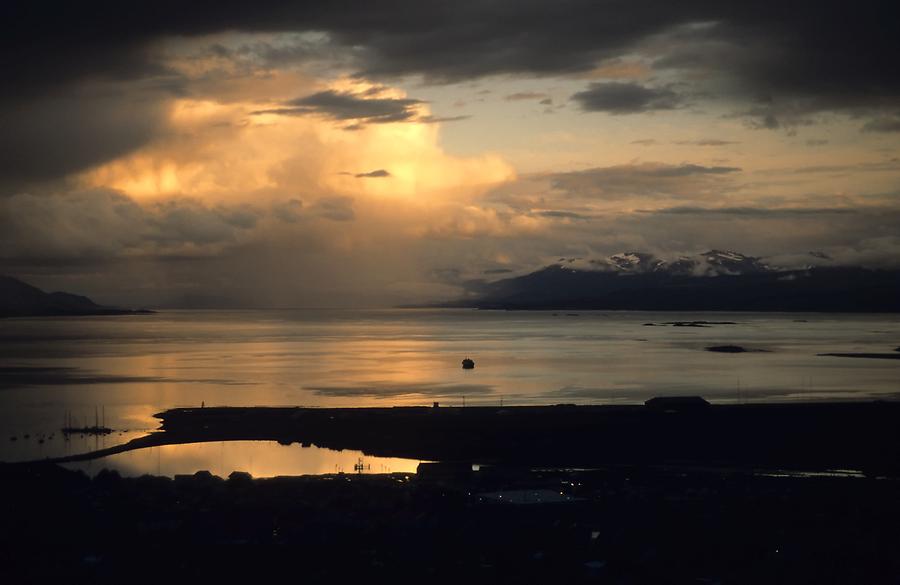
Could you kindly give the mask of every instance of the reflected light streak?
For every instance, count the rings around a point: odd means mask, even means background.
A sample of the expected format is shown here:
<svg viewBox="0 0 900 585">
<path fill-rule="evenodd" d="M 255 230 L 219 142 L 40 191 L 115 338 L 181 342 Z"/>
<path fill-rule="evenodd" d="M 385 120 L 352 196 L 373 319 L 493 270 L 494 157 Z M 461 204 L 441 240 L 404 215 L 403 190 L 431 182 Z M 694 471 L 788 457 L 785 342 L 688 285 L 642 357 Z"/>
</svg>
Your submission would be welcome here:
<svg viewBox="0 0 900 585">
<path fill-rule="evenodd" d="M 255 477 L 265 477 L 330 474 L 335 473 L 357 473 L 355 467 L 361 460 L 363 467 L 360 473 L 415 473 L 420 460 L 368 456 L 360 451 L 350 450 L 339 451 L 300 444 L 283 445 L 270 441 L 226 441 L 220 442 L 169 445 L 135 450 L 92 461 L 64 464 L 71 469 L 79 469 L 93 475 L 104 469 L 115 470 L 126 476 L 138 476 L 146 474 L 169 476 L 192 474 L 203 469 L 225 479 L 234 471 L 246 472 Z"/>
</svg>

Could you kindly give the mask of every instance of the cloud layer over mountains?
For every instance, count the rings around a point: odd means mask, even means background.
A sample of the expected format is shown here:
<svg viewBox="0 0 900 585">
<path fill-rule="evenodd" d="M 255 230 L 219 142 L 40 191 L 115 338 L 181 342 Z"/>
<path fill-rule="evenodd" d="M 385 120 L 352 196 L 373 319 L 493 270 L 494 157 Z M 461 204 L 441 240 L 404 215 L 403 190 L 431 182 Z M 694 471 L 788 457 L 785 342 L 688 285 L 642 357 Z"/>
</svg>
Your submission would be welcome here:
<svg viewBox="0 0 900 585">
<path fill-rule="evenodd" d="M 411 2 L 293 2 L 224 0 L 213 5 L 170 1 L 50 3 L 13 0 L 3 5 L 0 29 L 0 269 L 51 288 L 76 288 L 111 303 L 138 297 L 141 303 L 266 305 L 402 303 L 452 296 L 469 277 L 535 269 L 560 256 L 594 256 L 632 249 L 675 255 L 729 247 L 760 256 L 785 257 L 819 250 L 841 264 L 900 265 L 900 97 L 898 8 L 885 2 L 785 1 L 745 2 L 614 0 Z"/>
</svg>

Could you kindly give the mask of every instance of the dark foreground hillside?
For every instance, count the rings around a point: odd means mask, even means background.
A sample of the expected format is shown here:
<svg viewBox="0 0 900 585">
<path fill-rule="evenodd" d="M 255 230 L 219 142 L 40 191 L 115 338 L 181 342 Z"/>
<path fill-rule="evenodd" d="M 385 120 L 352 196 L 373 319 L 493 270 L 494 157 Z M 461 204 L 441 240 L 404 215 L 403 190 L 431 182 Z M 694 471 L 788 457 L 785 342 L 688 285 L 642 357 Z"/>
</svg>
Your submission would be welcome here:
<svg viewBox="0 0 900 585">
<path fill-rule="evenodd" d="M 93 479 L 50 465 L 1 468 L 0 582 L 9 583 L 557 583 L 816 583 L 896 583 L 900 568 L 900 486 L 895 480 L 775 477 L 644 467 L 617 467 L 586 471 L 536 471 L 499 467 L 473 472 L 451 466 L 414 475 L 336 476 L 257 479 L 238 473 L 225 480 L 204 473 L 172 479 L 153 477 L 127 479 L 105 472 Z"/>
<path fill-rule="evenodd" d="M 649 400 L 645 406 L 566 406 L 495 408 L 393 408 L 371 409 L 232 408 L 175 409 L 161 414 L 164 429 L 129 443 L 69 460 L 174 443 L 254 439 L 304 443 L 435 461 L 419 465 L 418 474 L 309 476 L 256 479 L 239 472 L 224 480 L 203 472 L 189 476 L 126 479 L 105 471 L 93 479 L 46 462 L 0 466 L 0 583 L 244 583 L 292 581 L 311 583 L 671 583 L 896 583 L 900 572 L 900 424 L 900 404 L 891 402 L 715 406 L 693 396 Z"/>
</svg>

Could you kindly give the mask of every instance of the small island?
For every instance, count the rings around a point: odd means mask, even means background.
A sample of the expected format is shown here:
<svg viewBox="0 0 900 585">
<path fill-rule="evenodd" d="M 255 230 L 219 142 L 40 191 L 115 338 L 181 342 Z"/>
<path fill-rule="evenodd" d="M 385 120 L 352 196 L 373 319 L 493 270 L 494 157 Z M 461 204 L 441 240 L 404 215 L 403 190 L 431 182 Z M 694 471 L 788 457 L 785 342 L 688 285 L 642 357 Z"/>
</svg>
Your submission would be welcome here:
<svg viewBox="0 0 900 585">
<path fill-rule="evenodd" d="M 705 348 L 706 351 L 718 353 L 744 353 L 757 352 L 755 353 L 764 352 L 762 353 L 768 352 L 768 350 L 758 349 L 749 349 L 742 346 L 734 345 L 718 345 L 714 346 L 709 346 Z"/>
</svg>

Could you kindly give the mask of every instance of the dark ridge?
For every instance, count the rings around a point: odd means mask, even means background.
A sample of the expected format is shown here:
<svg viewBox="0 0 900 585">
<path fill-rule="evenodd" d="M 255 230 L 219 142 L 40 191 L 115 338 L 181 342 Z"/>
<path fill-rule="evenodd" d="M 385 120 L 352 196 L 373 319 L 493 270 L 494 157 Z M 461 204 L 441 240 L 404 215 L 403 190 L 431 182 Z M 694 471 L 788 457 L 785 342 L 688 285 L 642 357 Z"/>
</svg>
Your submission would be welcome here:
<svg viewBox="0 0 900 585">
<path fill-rule="evenodd" d="M 680 396 L 678 397 L 655 397 L 645 402 L 646 407 L 667 412 L 677 412 L 708 408 L 711 404 L 700 396 Z"/>
<path fill-rule="evenodd" d="M 65 292 L 59 292 L 47 293 L 31 285 L 9 276 L 0 275 L 0 317 L 63 316 L 112 315 L 149 314 L 155 312 L 146 309 L 132 310 L 98 305 L 87 297 Z"/>
<path fill-rule="evenodd" d="M 296 582 L 313 583 L 519 584 L 542 583 L 590 584 L 715 583 L 742 585 L 765 583 L 895 583 L 900 570 L 900 486 L 898 482 L 834 477 L 797 477 L 666 467 L 609 467 L 592 470 L 534 470 L 512 467 L 484 467 L 473 473 L 470 465 L 424 466 L 419 475 L 335 475 L 255 479 L 237 472 L 226 480 L 206 472 L 180 476 L 127 478 L 105 470 L 93 478 L 52 465 L 0 466 L 4 531 L 0 531 L 4 560 L 0 573 L 6 583 L 127 583 L 131 584 Z"/>
</svg>

